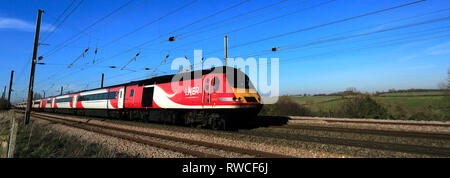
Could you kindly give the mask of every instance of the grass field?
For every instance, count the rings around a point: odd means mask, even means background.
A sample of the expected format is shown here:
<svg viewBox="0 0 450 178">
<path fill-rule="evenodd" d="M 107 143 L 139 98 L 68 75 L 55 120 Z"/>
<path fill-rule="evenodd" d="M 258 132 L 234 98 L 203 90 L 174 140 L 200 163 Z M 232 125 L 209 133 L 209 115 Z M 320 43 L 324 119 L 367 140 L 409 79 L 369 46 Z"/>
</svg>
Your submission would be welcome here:
<svg viewBox="0 0 450 178">
<path fill-rule="evenodd" d="M 300 104 L 311 104 L 316 103 L 329 101 L 339 99 L 343 97 L 341 96 L 292 96 L 292 98 L 290 98 Z"/>
<path fill-rule="evenodd" d="M 390 96 L 420 96 L 424 96 L 431 95 L 429 96 L 436 95 L 448 95 L 450 94 L 446 91 L 426 91 L 422 92 L 403 92 L 389 93 L 385 93 L 378 95 L 381 96 L 385 97 Z"/>
<path fill-rule="evenodd" d="M 69 136 L 55 132 L 45 126 L 35 123 L 33 119 L 27 126 L 23 126 L 22 119 L 17 119 L 19 125 L 14 156 L 16 158 L 80 158 L 112 158 L 123 157 L 127 158 L 131 156 L 121 153 L 114 152 L 106 149 L 97 144 L 89 143 L 85 141 L 82 141 L 75 137 Z M 8 135 L 10 126 L 10 117 L 13 111 L 0 111 L 0 135 Z M 15 114 L 16 118 L 23 118 L 23 115 Z"/>
<path fill-rule="evenodd" d="M 388 104 L 400 104 L 404 106 L 407 110 L 411 111 L 415 111 L 425 109 L 431 107 L 436 107 L 441 106 L 446 103 L 443 103 L 445 96 L 418 96 L 416 97 L 375 97 L 377 101 L 381 103 Z"/>
<path fill-rule="evenodd" d="M 327 111 L 332 110 L 332 109 L 337 107 L 348 99 L 341 99 L 339 100 L 334 100 L 326 102 L 318 102 L 305 105 L 307 108 L 311 109 L 312 112 Z"/>
<path fill-rule="evenodd" d="M 385 93 L 378 96 L 372 96 L 373 99 L 387 110 L 391 117 L 395 119 L 407 119 L 430 120 L 443 120 L 450 121 L 450 97 L 447 91 L 428 91 L 426 92 L 409 92 Z M 306 107 L 311 110 L 313 116 L 328 116 L 332 117 L 332 113 L 337 111 L 343 103 L 350 100 L 350 97 L 334 96 L 291 96 L 292 100 Z M 447 95 L 445 96 L 435 96 L 437 95 Z"/>
</svg>

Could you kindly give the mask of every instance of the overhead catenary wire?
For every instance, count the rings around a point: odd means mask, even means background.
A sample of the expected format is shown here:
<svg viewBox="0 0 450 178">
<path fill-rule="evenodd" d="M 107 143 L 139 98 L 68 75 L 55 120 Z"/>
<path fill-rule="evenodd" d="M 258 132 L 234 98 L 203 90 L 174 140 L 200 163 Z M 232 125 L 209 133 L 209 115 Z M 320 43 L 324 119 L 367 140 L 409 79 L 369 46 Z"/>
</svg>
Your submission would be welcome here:
<svg viewBox="0 0 450 178">
<path fill-rule="evenodd" d="M 133 61 L 137 60 L 136 59 L 140 54 L 140 52 L 136 54 L 128 63 L 123 66 L 120 70 L 122 70 Z"/>
<path fill-rule="evenodd" d="M 442 35 L 424 38 L 410 40 L 404 41 L 400 41 L 398 40 L 411 39 L 411 37 L 409 36 L 404 38 L 398 39 L 393 39 L 386 41 L 376 43 L 368 46 L 353 48 L 346 49 L 345 51 L 350 52 L 360 51 L 370 49 L 385 47 L 388 47 L 393 45 L 404 44 L 409 44 L 417 42 L 427 41 L 437 39 L 446 38 L 450 37 L 450 34 L 444 34 L 446 35 Z M 343 51 L 342 49 L 334 51 L 328 52 L 318 54 L 308 55 L 300 57 L 296 57 L 291 59 L 285 60 L 280 61 L 280 64 L 284 64 L 289 62 L 293 62 L 300 61 L 297 59 L 308 58 L 318 56 L 322 56 L 330 54 L 342 53 Z M 120 81 L 121 82 L 128 81 L 132 81 L 138 79 L 143 79 L 147 77 L 142 76 L 144 77 L 139 77 L 135 79 L 131 79 Z M 264 65 L 262 64 L 257 64 L 260 65 Z M 414 36 L 412 37 L 416 37 L 418 36 Z"/>
<path fill-rule="evenodd" d="M 116 15 L 116 16 L 112 18 L 108 21 L 100 25 L 97 25 L 96 28 L 93 29 L 88 32 L 85 33 L 85 35 L 90 34 L 101 28 L 106 25 L 123 16 L 131 12 L 138 7 L 142 5 L 149 0 L 142 0 L 141 2 L 132 7 L 131 7 L 124 12 L 120 13 L 122 14 Z M 84 36 L 79 36 L 75 41 L 83 37 Z M 98 49 L 100 48 L 96 47 L 96 51 L 98 51 Z"/>
<path fill-rule="evenodd" d="M 265 20 L 259 21 L 259 22 L 248 25 L 234 29 L 233 30 L 218 34 L 213 35 L 196 41 L 187 43 L 179 46 L 185 46 L 186 44 L 190 44 L 190 45 L 205 41 L 206 40 L 218 37 L 222 37 L 224 35 L 229 35 L 229 34 L 238 32 L 243 30 L 249 28 L 266 23 L 270 22 L 271 21 L 285 17 L 308 10 L 319 7 L 335 1 L 337 0 L 328 0 L 330 1 L 323 2 L 304 8 L 299 9 L 295 11 L 278 16 Z M 251 18 L 266 14 L 270 12 L 276 12 L 281 9 L 304 2 L 305 1 L 301 1 L 299 2 L 281 7 L 268 12 L 266 12 L 250 17 Z M 197 34 L 201 34 L 205 32 L 219 28 L 223 26 L 227 26 L 238 21 L 242 20 L 243 19 L 239 19 L 236 21 L 234 21 L 214 28 L 201 31 L 198 31 Z"/>
<path fill-rule="evenodd" d="M 220 20 L 215 22 L 204 25 L 197 28 L 192 29 L 189 31 L 181 33 L 177 35 L 174 35 L 179 37 L 193 32 L 197 32 L 199 30 L 207 28 L 213 26 L 217 24 L 222 24 L 227 21 L 242 17 L 249 14 L 263 10 L 267 8 L 269 8 L 285 2 L 289 0 L 282 0 L 277 2 L 276 2 L 259 8 L 242 13 L 234 16 L 229 17 L 225 19 Z M 297 4 L 296 2 L 295 4 Z"/>
<path fill-rule="evenodd" d="M 72 85 L 76 85 L 80 86 L 89 85 L 93 84 L 93 83 L 101 81 L 101 79 L 97 79 L 99 80 L 93 80 L 86 82 L 81 83 L 77 82 L 72 82 L 66 81 L 64 82 L 68 84 L 67 85 L 71 84 Z M 112 75 L 108 77 L 104 78 L 107 79 L 113 79 L 120 78 L 127 75 L 132 74 L 137 72 L 134 71 L 133 71 L 126 73 L 122 74 L 122 73 L 120 74 Z M 64 83 L 59 83 L 61 84 L 57 84 L 60 85 L 64 85 Z M 58 83 L 53 83 L 53 85 L 55 85 Z M 49 90 L 48 88 L 47 90 Z"/>
<path fill-rule="evenodd" d="M 293 63 L 302 61 L 306 61 L 304 60 L 299 60 L 302 59 L 312 59 L 315 57 L 324 56 L 333 54 L 333 56 L 340 53 L 341 54 L 345 52 L 345 54 L 348 54 L 354 52 L 359 52 L 364 50 L 380 48 L 394 46 L 394 45 L 411 44 L 419 42 L 421 42 L 433 40 L 446 38 L 450 37 L 450 34 L 444 34 L 446 35 L 442 35 L 425 38 L 411 40 L 405 41 L 399 41 L 400 39 L 391 40 L 375 44 L 362 47 L 356 47 L 344 49 L 342 49 L 320 53 L 302 56 L 283 60 L 278 63 L 280 64 Z M 257 65 L 267 65 L 264 63 L 260 63 Z M 408 38 L 402 38 L 405 39 L 411 39 L 411 37 L 406 37 Z"/>
<path fill-rule="evenodd" d="M 366 13 L 359 15 L 346 18 L 333 21 L 326 23 L 313 26 L 296 30 L 294 31 L 283 33 L 268 37 L 239 44 L 229 47 L 229 49 L 231 49 L 257 43 L 264 41 L 270 40 L 286 36 L 315 29 L 320 28 L 327 26 L 345 22 L 356 19 L 385 12 L 404 7 L 412 5 L 426 1 L 424 0 L 418 0 L 420 1 L 416 1 L 396 6 Z M 210 53 L 210 54 L 215 53 L 221 51 L 221 48 L 220 50 L 216 50 Z"/>
<path fill-rule="evenodd" d="M 140 44 L 127 50 L 120 52 L 112 56 L 110 56 L 102 59 L 109 59 L 114 58 L 131 51 L 137 48 L 141 47 L 145 45 L 148 45 L 148 43 L 152 42 L 166 35 L 168 35 L 177 31 L 181 29 L 184 29 L 184 27 L 187 27 L 194 24 L 206 19 L 224 12 L 238 6 L 242 4 L 247 1 L 243 1 L 243 2 L 227 8 L 215 13 L 201 19 L 200 19 L 193 23 L 191 23 L 169 33 L 162 35 L 158 36 L 158 37 Z M 271 5 L 274 5 L 285 1 L 280 1 L 280 2 Z M 290 6 L 295 5 L 293 4 L 289 5 L 287 6 Z M 264 8 L 268 6 L 263 7 Z M 297 4 L 299 3 L 294 3 Z M 333 1 L 335 0 L 331 0 Z M 286 5 L 285 7 L 287 7 Z M 250 12 L 252 12 L 251 10 Z"/>
<path fill-rule="evenodd" d="M 401 5 L 404 6 L 406 5 Z M 419 2 L 418 0 L 417 2 Z M 397 7 L 398 9 L 398 6 Z"/>
<path fill-rule="evenodd" d="M 226 8 L 214 13 L 202 18 L 195 21 L 189 24 L 183 26 L 174 30 L 172 33 L 185 29 L 195 24 L 210 18 L 220 14 L 228 11 L 239 6 L 240 6 L 245 3 L 249 1 L 250 0 L 243 0 L 241 2 Z"/>
<path fill-rule="evenodd" d="M 435 28 L 410 32 L 399 34 L 383 36 L 365 39 L 356 40 L 350 41 L 346 41 L 341 43 L 337 43 L 340 45 L 348 45 L 362 42 L 373 41 L 377 40 L 381 38 L 400 37 L 402 38 L 395 38 L 388 41 L 384 41 L 384 43 L 389 42 L 396 42 L 396 41 L 412 39 L 419 37 L 423 37 L 431 35 L 434 35 L 442 33 L 449 32 L 450 30 L 449 31 L 450 26 L 440 26 L 439 28 Z M 316 48 L 324 48 L 331 47 L 337 45 L 338 44 L 332 44 L 330 45 L 325 45 L 313 47 Z M 292 49 L 291 51 L 287 51 L 290 52 L 294 52 Z M 420 36 L 416 35 L 420 33 Z M 400 36 L 405 36 L 406 34 L 406 37 L 402 37 Z M 422 33 L 424 32 L 429 32 L 427 33 Z"/>
<path fill-rule="evenodd" d="M 102 27 L 106 25 L 107 24 L 108 24 L 122 16 L 130 12 L 136 8 L 140 6 L 146 2 L 147 1 L 149 0 L 144 0 L 142 1 L 136 5 L 128 9 L 127 11 L 122 13 L 118 15 L 113 18 L 112 18 L 108 21 L 102 24 L 97 26 L 97 27 L 93 29 L 88 32 L 85 33 L 85 35 L 89 34 L 89 38 L 90 38 L 90 34 Z M 79 36 L 79 37 L 72 41 L 77 41 L 79 39 L 83 37 L 84 36 Z M 69 45 L 65 45 L 64 48 L 68 46 Z M 96 52 L 98 49 L 97 47 Z"/>
<path fill-rule="evenodd" d="M 17 81 L 20 81 L 23 75 L 27 68 L 29 68 L 30 64 L 31 64 L 31 60 L 27 60 L 30 59 L 32 57 L 31 53 L 27 59 L 26 57 L 27 61 L 26 59 L 27 62 L 23 67 L 19 73 L 18 77 L 17 77 L 13 80 Z M 13 86 L 14 85 L 18 82 L 13 82 Z"/>
<path fill-rule="evenodd" d="M 422 36 L 437 34 L 450 31 L 449 30 L 450 26 L 439 26 L 439 27 L 422 30 L 412 31 L 406 33 L 404 32 L 382 36 L 378 36 L 376 37 L 357 40 L 350 41 L 346 41 L 339 43 L 335 44 L 337 43 L 332 44 L 319 46 L 307 45 L 292 49 L 288 49 L 282 50 L 282 54 L 297 52 L 299 51 L 293 49 L 311 47 L 306 49 L 319 48 L 324 48 L 333 47 L 337 45 L 347 46 L 350 45 L 355 44 L 359 44 L 360 42 L 373 41 L 374 41 L 387 38 L 404 36 L 414 34 L 416 35 L 408 36 L 405 38 L 399 38 L 391 41 L 406 39 L 409 39 L 413 37 L 417 37 L 417 34 L 421 34 L 419 35 Z M 262 53 L 253 54 L 252 56 L 259 56 L 273 53 L 273 52 L 266 50 L 266 52 Z M 239 56 L 243 58 L 249 57 L 250 56 Z M 423 35 L 424 32 L 429 32 L 424 34 Z"/>
<path fill-rule="evenodd" d="M 365 47 L 353 48 L 345 51 L 357 51 L 374 48 L 379 47 L 385 47 L 397 44 L 404 44 L 422 41 L 424 41 L 442 38 L 446 37 L 450 37 L 450 34 L 446 34 L 448 35 L 444 35 L 436 36 L 431 38 L 427 38 L 417 39 L 407 41 L 399 42 L 400 39 L 396 39 L 387 41 L 388 42 L 394 42 L 396 43 L 388 44 L 382 44 L 387 42 L 378 43 L 377 45 L 367 46 Z M 304 58 L 308 57 L 321 56 L 329 54 L 337 53 L 338 52 L 342 52 L 342 50 L 338 50 L 336 51 L 328 52 L 319 54 L 309 55 L 302 57 L 298 57 L 288 60 L 284 60 L 279 63 L 282 64 L 287 62 L 285 61 L 290 61 L 292 60 Z M 128 81 L 132 81 L 138 79 L 143 79 L 149 77 L 147 76 L 142 76 L 135 79 L 130 79 L 113 82 L 114 83 Z M 124 76 L 131 73 L 135 73 L 133 72 L 131 72 L 124 75 L 123 74 L 115 75 L 118 76 Z M 405 37 L 407 38 L 402 38 L 405 39 L 410 39 L 410 37 Z M 359 50 L 354 50 L 356 49 L 361 49 Z M 116 77 L 112 77 L 110 78 L 114 78 Z M 97 80 L 95 81 L 100 81 L 98 80 Z M 94 81 L 93 81 L 91 82 L 96 82 Z"/>
<path fill-rule="evenodd" d="M 413 43 L 426 41 L 438 39 L 446 38 L 450 37 L 450 34 L 445 34 L 443 35 L 435 36 L 426 38 L 416 39 L 405 41 L 399 41 L 398 39 L 394 40 L 386 41 L 389 43 L 384 42 L 377 44 L 368 46 L 351 48 L 344 50 L 341 49 L 329 52 L 316 54 L 312 55 L 309 55 L 301 57 L 297 57 L 281 61 L 280 64 L 295 61 L 301 61 L 298 59 L 305 58 L 309 58 L 317 56 L 321 56 L 331 54 L 346 52 L 352 52 L 370 49 L 378 48 L 383 47 L 387 47 L 395 45 L 404 44 L 409 44 Z M 407 39 L 409 38 L 404 38 Z"/>
<path fill-rule="evenodd" d="M 388 28 L 384 28 L 384 29 L 367 32 L 349 35 L 347 36 L 338 37 L 334 38 L 321 40 L 305 43 L 304 43 L 298 47 L 302 47 L 314 45 L 315 45 L 323 43 L 336 41 L 348 39 L 363 36 L 379 33 L 384 32 L 406 28 L 432 23 L 441 22 L 439 21 L 449 20 L 449 17 L 442 17 L 444 18 L 439 18 L 420 22 L 416 23 L 412 23 L 410 24 L 397 26 Z M 284 50 L 288 49 L 292 49 L 299 48 L 294 46 L 294 47 L 290 46 L 290 47 L 276 47 L 261 51 L 263 52 L 262 54 L 268 54 L 273 52 L 274 51 L 278 51 L 281 49 L 280 48 Z M 194 64 L 194 66 L 196 66 L 201 65 L 201 61 L 200 63 Z M 252 53 L 250 54 L 257 55 L 262 53 Z M 437 12 L 441 12 L 446 10 L 444 9 L 445 10 L 434 11 Z M 422 15 L 417 15 L 419 16 L 415 16 L 413 17 L 418 17 Z M 355 30 L 349 30 L 351 31 L 349 32 L 353 31 Z M 243 57 L 249 57 L 247 56 L 249 55 L 245 56 Z M 430 13 L 425 13 L 428 14 Z M 389 21 L 392 22 L 394 21 Z M 340 34 L 342 33 L 337 33 Z M 239 56 L 242 57 L 244 56 Z"/>
<path fill-rule="evenodd" d="M 446 9 L 442 9 L 435 11 L 433 11 L 416 15 L 410 16 L 408 17 L 400 18 L 392 20 L 382 23 L 374 25 L 365 26 L 365 27 L 358 28 L 351 30 L 343 32 L 337 33 L 332 34 L 325 37 L 330 37 L 338 35 L 345 33 L 353 32 L 356 31 L 364 29 L 373 28 L 380 26 L 397 22 L 408 20 L 415 18 L 421 17 L 438 13 L 444 12 L 450 10 L 450 8 L 444 8 Z"/>
<path fill-rule="evenodd" d="M 63 18 L 47 36 L 43 36 L 41 42 L 44 42 L 51 37 L 62 24 L 76 11 L 81 4 L 82 4 L 83 0 L 80 0 L 76 6 Z M 56 20 L 54 23 L 54 26 L 58 20 L 72 5 L 76 0 L 73 0 L 72 2 L 63 12 Z"/>
<path fill-rule="evenodd" d="M 304 43 L 292 45 L 290 45 L 278 47 L 280 49 L 287 50 L 294 49 L 302 47 L 320 44 L 324 43 L 337 41 L 349 39 L 357 37 L 365 36 L 380 33 L 397 30 L 407 28 L 428 24 L 435 23 L 443 21 L 450 20 L 450 16 L 446 16 L 448 17 L 442 17 L 429 20 L 413 23 L 391 27 L 385 28 L 378 30 L 374 30 L 366 32 L 353 34 L 349 35 L 331 38 L 319 40 L 311 42 Z M 260 53 L 253 53 L 253 55 L 257 55 Z M 266 51 L 265 55 L 269 49 L 264 51 Z M 243 56 L 243 57 L 247 57 L 248 55 L 247 56 Z"/>
<path fill-rule="evenodd" d="M 416 39 L 411 39 L 419 36 L 410 36 L 402 38 L 393 39 L 368 45 L 362 47 L 359 45 L 357 45 L 358 47 L 349 48 L 345 49 L 339 49 L 337 50 L 320 53 L 302 56 L 300 57 L 295 57 L 293 58 L 280 60 L 279 64 L 283 64 L 296 62 L 305 61 L 299 59 L 313 59 L 313 57 L 316 57 L 330 55 L 332 54 L 335 55 L 339 53 L 344 54 L 348 54 L 352 52 L 357 52 L 369 49 L 373 49 L 387 47 L 395 45 L 408 44 L 433 40 L 437 39 L 441 39 L 450 37 L 450 34 L 445 34 L 443 35 L 435 36 L 431 37 Z M 264 63 L 260 63 L 257 65 L 267 65 Z M 317 48 L 326 48 L 324 47 L 314 47 Z M 448 30 L 444 31 L 440 31 L 443 32 L 448 32 Z M 399 41 L 401 40 L 405 40 L 406 38 L 406 41 Z M 432 34 L 434 33 L 429 33 Z M 327 48 L 330 46 L 326 47 Z"/>
<path fill-rule="evenodd" d="M 89 33 L 91 33 L 106 25 L 123 16 L 131 12 L 138 7 L 142 5 L 149 0 L 142 0 L 141 2 L 132 7 L 131 7 L 124 12 L 120 13 L 122 14 L 116 15 L 116 16 L 112 18 L 108 21 L 98 26 L 90 31 Z"/>
<path fill-rule="evenodd" d="M 64 41 L 51 50 L 44 54 L 45 57 L 47 57 L 68 46 L 69 46 L 69 44 L 74 42 L 78 40 L 84 36 L 79 36 L 81 35 L 92 27 L 101 22 L 105 20 L 109 17 L 118 12 L 122 9 L 131 4 L 134 0 L 131 0 L 122 5 L 118 8 L 114 10 L 108 14 L 97 20 L 93 23 L 69 38 Z M 141 3 L 131 8 L 134 8 L 142 4 L 142 1 Z M 143 0 L 144 3 L 147 0 Z M 94 32 L 92 31 L 88 32 L 90 33 Z M 53 74 L 56 75 L 57 73 Z M 111 21 L 107 22 L 108 23 Z M 98 50 L 97 48 L 96 51 Z"/>
<path fill-rule="evenodd" d="M 442 17 L 429 20 L 402 25 L 380 29 L 378 30 L 374 30 L 367 32 L 359 33 L 343 36 L 341 36 L 333 38 L 325 39 L 314 41 L 304 43 L 294 46 L 289 47 L 291 48 L 283 48 L 286 49 L 293 49 L 315 45 L 326 43 L 354 38 L 359 37 L 381 33 L 385 32 L 398 30 L 408 28 L 429 24 L 450 20 L 450 16 L 446 16 L 448 17 Z M 432 28 L 431 30 L 446 28 L 444 25 L 444 27 Z M 430 31 L 430 29 L 426 30 L 415 31 L 417 32 L 417 33 L 425 31 Z M 267 54 L 272 52 L 268 52 L 269 50 L 266 52 L 261 54 Z M 446 30 L 445 30 L 441 32 L 446 32 Z M 199 64 L 194 64 L 196 65 L 200 65 L 201 63 Z M 377 39 L 373 39 L 371 40 L 375 40 Z M 255 54 L 253 55 L 257 55 L 259 54 Z"/>
<path fill-rule="evenodd" d="M 159 65 L 154 68 L 153 72 L 154 72 L 164 63 L 166 63 L 166 60 L 169 58 L 170 54 L 166 55 L 166 56 L 163 60 L 162 59 Z"/>
<path fill-rule="evenodd" d="M 156 40 L 166 36 L 174 33 L 178 31 L 189 27 L 195 24 L 203 21 L 220 14 L 230 10 L 239 6 L 249 1 L 250 0 L 245 0 L 243 1 L 226 8 L 214 13 L 199 19 L 193 22 L 178 28 L 170 32 L 166 33 L 162 35 L 157 36 L 157 37 L 139 44 L 126 50 L 120 52 L 110 57 L 102 58 L 103 59 L 99 62 L 103 62 L 106 59 L 110 59 L 132 51 L 148 44 L 155 41 Z"/>
<path fill-rule="evenodd" d="M 326 38 L 348 33 L 355 32 L 355 31 L 368 29 L 375 28 L 385 25 L 389 24 L 403 21 L 421 17 L 425 16 L 439 13 L 444 12 L 450 10 L 450 8 L 444 8 L 446 9 L 442 9 L 435 11 L 428 12 L 416 15 L 400 18 L 381 23 L 357 28 L 341 32 L 331 34 L 320 37 L 320 39 L 326 39 Z M 268 51 L 274 51 L 271 49 L 264 49 L 266 50 L 261 50 L 248 53 L 243 55 L 244 56 L 255 55 L 257 54 L 267 52 L 265 53 L 266 55 Z M 276 51 L 282 50 L 286 48 L 289 48 L 289 46 L 284 45 L 281 47 L 276 47 L 277 49 Z"/>
<path fill-rule="evenodd" d="M 414 27 L 420 25 L 429 24 L 443 21 L 448 20 L 450 20 L 450 16 L 446 16 L 448 17 L 445 17 L 434 19 L 424 21 L 420 22 L 403 25 L 395 26 L 396 27 L 391 27 L 379 30 L 375 30 L 367 32 L 361 33 L 339 37 L 332 38 L 304 44 L 293 46 L 288 47 L 287 49 L 293 49 L 298 48 L 304 46 L 319 44 L 328 42 L 333 41 L 337 41 L 347 39 L 364 36 L 379 33 L 396 30 L 402 29 L 410 27 Z"/>
<path fill-rule="evenodd" d="M 347 30 L 347 31 L 330 34 L 331 35 L 322 36 L 321 39 L 326 39 L 326 38 L 335 36 L 352 32 L 356 31 L 361 30 L 379 27 L 380 26 L 389 24 L 399 22 L 416 18 L 434 14 L 444 12 L 450 10 L 450 8 L 444 8 L 446 9 L 442 9 L 435 11 L 428 12 L 420 14 L 392 20 L 378 24 L 366 26 L 365 27 L 357 28 L 351 30 Z M 248 53 L 249 54 L 242 55 L 245 56 L 254 55 L 263 53 L 266 54 L 268 53 L 267 50 L 260 50 L 260 51 Z M 283 48 L 287 48 L 290 46 L 283 46 Z M 277 51 L 281 50 L 279 46 L 277 49 Z"/>
<path fill-rule="evenodd" d="M 43 55 L 45 57 L 47 57 L 66 47 L 67 46 L 77 40 L 80 39 L 80 35 L 81 35 L 92 27 L 111 16 L 132 3 L 135 0 L 129 0 L 127 2 L 111 12 L 97 20 L 93 23 L 86 27 L 82 30 L 59 44 L 54 48 Z"/>
<path fill-rule="evenodd" d="M 81 54 L 79 54 L 81 55 L 77 57 L 72 63 L 67 66 L 67 68 L 71 68 L 72 66 L 79 58 L 84 57 L 84 55 L 88 52 L 89 48 L 85 49 L 85 51 Z"/>
<path fill-rule="evenodd" d="M 195 0 L 191 1 L 191 2 L 184 5 L 179 8 L 178 8 L 159 18 L 152 22 L 146 24 L 134 30 L 129 33 L 128 33 L 121 37 L 122 38 L 131 34 L 147 26 L 164 18 L 181 10 L 182 9 L 186 8 L 187 7 L 197 1 L 198 0 Z M 97 47 L 96 52 L 98 49 Z M 101 59 L 96 59 L 98 60 L 102 59 L 100 58 Z M 104 45 L 103 48 L 105 47 Z"/>
<path fill-rule="evenodd" d="M 197 34 L 201 34 L 207 32 L 218 29 L 220 28 L 229 26 L 235 23 L 264 15 L 275 12 L 280 12 L 282 9 L 294 6 L 305 2 L 308 0 L 303 0 L 305 1 L 300 1 L 290 4 L 274 9 L 245 18 L 237 19 L 228 23 L 219 23 L 219 25 L 214 27 L 215 26 L 210 26 L 209 28 L 205 28 L 201 30 L 197 30 L 195 34 L 187 36 L 190 37 L 195 36 Z M 225 34 L 230 34 L 236 32 L 252 27 L 272 21 L 278 19 L 292 15 L 308 10 L 322 6 L 335 1 L 337 0 L 327 0 L 329 1 L 319 3 L 314 5 L 291 12 L 272 18 L 255 23 L 242 27 L 234 29 L 234 30 L 223 33 L 206 38 L 204 39 L 207 39 L 219 36 L 223 36 Z M 193 42 L 194 44 L 198 42 L 200 42 L 204 40 L 200 40 Z M 183 38 L 187 38 L 188 37 L 183 37 Z"/>
<path fill-rule="evenodd" d="M 64 9 L 66 10 L 62 10 L 64 11 L 56 18 L 55 17 L 55 21 L 51 24 L 51 28 L 52 26 L 53 28 L 60 19 L 67 11 L 68 10 L 69 10 L 76 1 L 77 0 L 72 0 L 70 4 Z M 44 33 L 40 38 L 44 38 L 47 34 L 48 36 L 48 33 Z"/>
<path fill-rule="evenodd" d="M 118 41 L 124 38 L 141 30 L 148 26 L 157 22 L 171 15 L 176 13 L 189 6 L 196 2 L 198 0 L 193 0 L 188 3 L 172 11 L 171 11 L 164 15 L 158 18 L 143 25 L 142 25 L 135 29 L 123 35 L 118 38 L 115 39 L 108 42 L 103 46 L 100 48 L 105 48 L 110 45 L 117 42 Z"/>
</svg>

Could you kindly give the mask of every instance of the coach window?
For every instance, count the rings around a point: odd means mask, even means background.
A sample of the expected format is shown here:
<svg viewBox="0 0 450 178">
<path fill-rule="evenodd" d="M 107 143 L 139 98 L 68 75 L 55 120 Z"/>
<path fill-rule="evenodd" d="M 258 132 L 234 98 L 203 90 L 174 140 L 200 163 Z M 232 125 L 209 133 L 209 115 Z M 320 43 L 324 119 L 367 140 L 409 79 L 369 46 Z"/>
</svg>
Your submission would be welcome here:
<svg viewBox="0 0 450 178">
<path fill-rule="evenodd" d="M 213 87 L 213 91 L 218 91 L 219 90 L 220 82 L 219 78 L 216 76 L 215 76 L 212 82 Z"/>
<path fill-rule="evenodd" d="M 108 95 L 108 99 L 116 99 L 117 97 L 117 92 L 109 92 Z"/>
<path fill-rule="evenodd" d="M 208 93 L 209 91 L 209 82 L 210 82 L 209 78 L 207 78 L 206 83 L 205 91 L 206 90 Z"/>
<path fill-rule="evenodd" d="M 133 97 L 134 93 L 134 89 L 133 88 L 130 92 L 130 97 Z"/>
</svg>

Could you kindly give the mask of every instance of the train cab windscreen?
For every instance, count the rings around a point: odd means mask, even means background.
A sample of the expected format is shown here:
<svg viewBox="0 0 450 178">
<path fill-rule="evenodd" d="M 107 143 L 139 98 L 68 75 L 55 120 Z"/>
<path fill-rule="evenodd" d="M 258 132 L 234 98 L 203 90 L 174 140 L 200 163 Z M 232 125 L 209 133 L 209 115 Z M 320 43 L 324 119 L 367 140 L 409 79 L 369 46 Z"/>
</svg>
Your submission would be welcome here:
<svg viewBox="0 0 450 178">
<path fill-rule="evenodd" d="M 237 69 L 232 69 L 228 68 L 226 72 L 227 79 L 230 84 L 231 84 L 233 88 L 240 88 L 251 89 L 255 89 L 249 78 L 246 74 L 241 71 Z"/>
</svg>

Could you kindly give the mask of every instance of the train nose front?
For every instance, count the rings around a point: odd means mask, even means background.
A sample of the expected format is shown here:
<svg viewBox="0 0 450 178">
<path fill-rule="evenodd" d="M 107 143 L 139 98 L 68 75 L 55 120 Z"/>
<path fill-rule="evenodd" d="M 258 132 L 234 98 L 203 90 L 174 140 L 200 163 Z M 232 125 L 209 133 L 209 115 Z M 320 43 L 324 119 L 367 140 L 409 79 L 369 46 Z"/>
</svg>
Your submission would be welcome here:
<svg viewBox="0 0 450 178">
<path fill-rule="evenodd" d="M 233 100 L 243 102 L 241 103 L 250 104 L 261 104 L 261 98 L 255 89 L 245 89 L 233 88 L 235 96 L 233 99 Z"/>
</svg>

